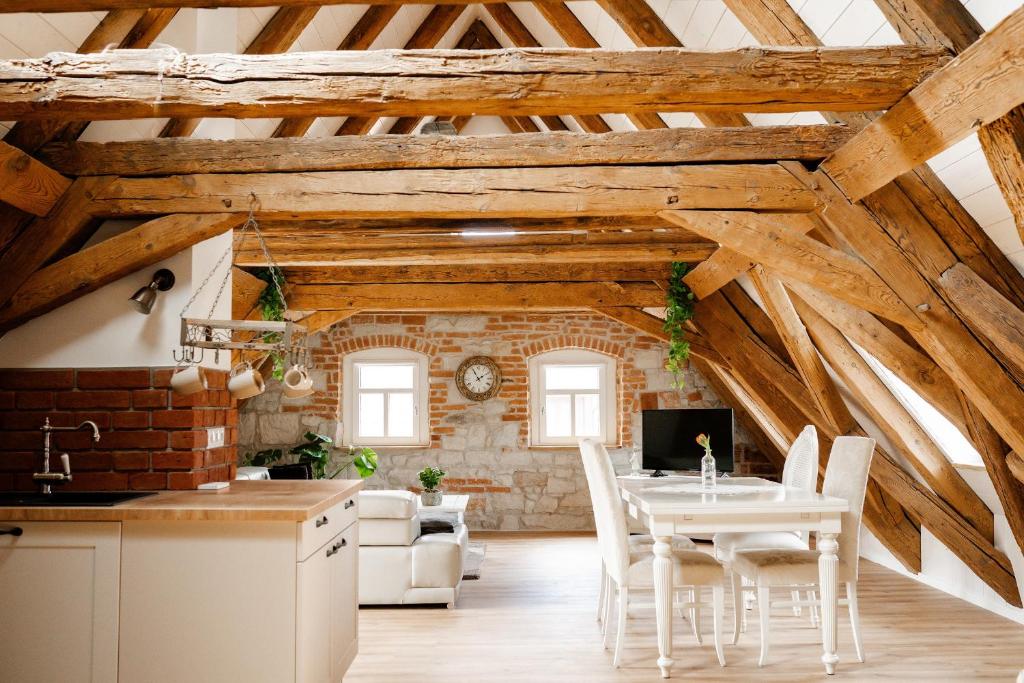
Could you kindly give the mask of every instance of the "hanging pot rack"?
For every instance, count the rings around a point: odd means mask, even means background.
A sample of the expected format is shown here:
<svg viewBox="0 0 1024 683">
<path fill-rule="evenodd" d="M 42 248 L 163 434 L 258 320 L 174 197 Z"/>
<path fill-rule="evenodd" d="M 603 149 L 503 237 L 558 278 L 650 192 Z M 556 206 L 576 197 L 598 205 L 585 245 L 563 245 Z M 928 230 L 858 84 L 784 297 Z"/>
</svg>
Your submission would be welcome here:
<svg viewBox="0 0 1024 683">
<path fill-rule="evenodd" d="M 269 268 L 271 283 L 281 300 L 286 302 L 279 275 L 280 270 L 268 249 L 254 215 L 257 202 L 255 194 L 250 192 L 250 206 L 246 222 L 236 233 L 231 243 L 210 270 L 181 311 L 180 351 L 172 353 L 178 365 L 201 364 L 206 349 L 214 350 L 216 356 L 222 350 L 257 351 L 287 357 L 289 364 L 308 364 L 309 354 L 307 327 L 288 320 L 279 321 L 261 320 L 234 320 L 214 319 L 213 315 L 230 280 L 231 268 L 226 269 L 206 318 L 187 317 L 188 312 L 218 270 L 242 244 L 250 230 L 255 236 Z"/>
</svg>

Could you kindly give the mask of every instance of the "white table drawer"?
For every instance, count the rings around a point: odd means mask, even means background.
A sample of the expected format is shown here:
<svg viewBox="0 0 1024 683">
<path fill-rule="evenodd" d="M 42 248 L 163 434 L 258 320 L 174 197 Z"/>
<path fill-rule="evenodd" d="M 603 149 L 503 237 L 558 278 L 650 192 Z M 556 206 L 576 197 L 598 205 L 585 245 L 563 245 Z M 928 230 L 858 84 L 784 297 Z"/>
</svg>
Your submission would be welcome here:
<svg viewBox="0 0 1024 683">
<path fill-rule="evenodd" d="M 297 560 L 302 561 L 358 519 L 358 496 L 354 493 L 351 497 L 347 498 L 315 517 L 299 524 L 297 551 Z"/>
</svg>

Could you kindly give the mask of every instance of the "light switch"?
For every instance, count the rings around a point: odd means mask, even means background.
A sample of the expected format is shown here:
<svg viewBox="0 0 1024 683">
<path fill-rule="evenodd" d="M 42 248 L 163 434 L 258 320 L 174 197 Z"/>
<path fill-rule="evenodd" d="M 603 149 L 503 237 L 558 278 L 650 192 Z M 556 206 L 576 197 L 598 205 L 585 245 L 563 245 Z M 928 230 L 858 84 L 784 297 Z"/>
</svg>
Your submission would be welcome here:
<svg viewBox="0 0 1024 683">
<path fill-rule="evenodd" d="M 225 427 L 212 427 L 207 429 L 207 448 L 215 448 L 224 446 L 225 442 Z"/>
</svg>

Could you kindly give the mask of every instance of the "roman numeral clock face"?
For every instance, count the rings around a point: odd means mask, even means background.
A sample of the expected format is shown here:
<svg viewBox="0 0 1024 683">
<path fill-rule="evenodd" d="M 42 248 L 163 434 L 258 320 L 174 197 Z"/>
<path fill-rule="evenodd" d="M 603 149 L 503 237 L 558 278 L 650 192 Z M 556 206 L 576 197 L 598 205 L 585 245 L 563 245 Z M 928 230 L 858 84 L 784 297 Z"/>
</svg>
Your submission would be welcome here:
<svg viewBox="0 0 1024 683">
<path fill-rule="evenodd" d="M 501 373 L 496 363 L 491 358 L 484 356 L 476 356 L 467 359 L 461 363 L 456 373 L 456 384 L 461 394 L 468 399 L 475 401 L 482 401 L 491 398 L 497 394 L 501 385 Z"/>
</svg>

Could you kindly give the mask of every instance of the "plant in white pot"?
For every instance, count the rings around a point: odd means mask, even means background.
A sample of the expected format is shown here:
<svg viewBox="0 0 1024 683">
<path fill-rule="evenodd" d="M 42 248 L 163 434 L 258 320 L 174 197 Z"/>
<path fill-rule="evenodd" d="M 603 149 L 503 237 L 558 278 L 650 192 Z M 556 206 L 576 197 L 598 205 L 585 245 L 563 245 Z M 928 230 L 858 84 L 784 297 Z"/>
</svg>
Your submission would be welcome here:
<svg viewBox="0 0 1024 683">
<path fill-rule="evenodd" d="M 442 500 L 442 492 L 437 488 L 446 473 L 438 467 L 425 467 L 418 475 L 420 481 L 423 487 L 423 490 L 420 495 L 423 506 L 436 506 L 441 504 Z"/>
</svg>

